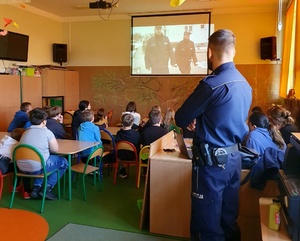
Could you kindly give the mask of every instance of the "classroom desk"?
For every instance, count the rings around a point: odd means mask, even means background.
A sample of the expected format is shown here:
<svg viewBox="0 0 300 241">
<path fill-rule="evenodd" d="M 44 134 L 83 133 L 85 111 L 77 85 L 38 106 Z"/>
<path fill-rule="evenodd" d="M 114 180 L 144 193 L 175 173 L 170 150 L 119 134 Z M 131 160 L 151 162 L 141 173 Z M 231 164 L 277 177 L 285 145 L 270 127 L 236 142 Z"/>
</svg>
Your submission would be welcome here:
<svg viewBox="0 0 300 241">
<path fill-rule="evenodd" d="M 120 129 L 120 127 L 110 127 L 110 126 L 106 128 L 113 136 L 116 136 L 117 133 Z"/>
<path fill-rule="evenodd" d="M 262 238 L 263 241 L 291 241 L 291 239 L 287 232 L 285 227 L 283 218 L 281 218 L 281 221 L 280 230 L 278 231 L 273 230 L 268 228 L 269 212 L 269 206 L 272 202 L 272 198 L 267 198 L 263 197 L 259 199 L 260 213 L 261 228 Z"/>
<path fill-rule="evenodd" d="M 69 196 L 68 194 L 69 200 L 71 200 L 72 194 L 72 184 L 71 175 L 72 155 L 80 152 L 87 149 L 95 146 L 100 143 L 96 142 L 90 142 L 74 140 L 61 139 L 57 139 L 59 146 L 59 151 L 54 154 L 67 155 L 68 157 L 68 162 L 69 166 L 68 171 L 68 180 Z"/>
<path fill-rule="evenodd" d="M 49 231 L 49 226 L 46 220 L 40 215 L 26 210 L 16 209 L 0 208 L 0 226 L 1 240 L 9 241 L 22 240 L 40 241 L 46 239 Z"/>
</svg>

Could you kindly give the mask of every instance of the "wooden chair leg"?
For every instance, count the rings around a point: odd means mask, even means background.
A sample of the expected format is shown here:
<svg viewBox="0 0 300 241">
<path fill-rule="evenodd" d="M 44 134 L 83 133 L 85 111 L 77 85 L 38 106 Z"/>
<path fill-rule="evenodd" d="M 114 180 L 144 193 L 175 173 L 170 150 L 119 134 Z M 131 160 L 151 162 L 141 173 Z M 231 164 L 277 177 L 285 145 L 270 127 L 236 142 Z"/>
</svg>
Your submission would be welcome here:
<svg viewBox="0 0 300 241">
<path fill-rule="evenodd" d="M 140 174 L 139 165 L 136 165 L 136 188 L 139 188 L 139 178 Z"/>
</svg>

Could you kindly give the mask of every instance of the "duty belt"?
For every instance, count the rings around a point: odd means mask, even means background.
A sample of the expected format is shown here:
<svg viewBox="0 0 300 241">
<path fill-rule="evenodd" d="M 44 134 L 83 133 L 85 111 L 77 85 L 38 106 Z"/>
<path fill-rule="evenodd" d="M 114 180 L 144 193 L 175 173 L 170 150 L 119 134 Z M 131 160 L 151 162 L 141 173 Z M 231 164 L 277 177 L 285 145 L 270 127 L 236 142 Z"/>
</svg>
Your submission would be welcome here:
<svg viewBox="0 0 300 241">
<path fill-rule="evenodd" d="M 240 145 L 236 144 L 230 146 L 222 147 L 210 147 L 209 144 L 205 143 L 200 143 L 199 146 L 193 146 L 192 151 L 193 149 L 193 164 L 197 166 L 209 166 L 216 165 L 224 167 L 225 164 L 227 163 L 228 155 L 234 152 L 238 152 L 239 150 L 239 146 Z"/>
<path fill-rule="evenodd" d="M 237 144 L 233 144 L 235 145 L 223 147 L 213 148 L 212 151 L 213 149 L 213 154 L 214 156 L 221 155 L 226 155 L 236 152 L 240 151 L 239 150 L 239 145 Z"/>
</svg>

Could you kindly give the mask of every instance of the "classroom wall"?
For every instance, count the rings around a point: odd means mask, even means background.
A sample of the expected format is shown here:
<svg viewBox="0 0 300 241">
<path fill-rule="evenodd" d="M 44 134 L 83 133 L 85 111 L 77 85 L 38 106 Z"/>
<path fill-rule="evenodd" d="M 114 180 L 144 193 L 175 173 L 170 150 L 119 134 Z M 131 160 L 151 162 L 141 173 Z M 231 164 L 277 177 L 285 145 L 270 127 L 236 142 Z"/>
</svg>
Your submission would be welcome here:
<svg viewBox="0 0 300 241">
<path fill-rule="evenodd" d="M 1 16 L 11 18 L 20 25 L 19 29 L 9 25 L 6 30 L 17 32 L 30 35 L 28 63 L 20 64 L 49 65 L 59 65 L 52 62 L 52 43 L 67 43 L 69 60 L 64 66 L 79 71 L 80 81 L 80 99 L 87 99 L 91 101 L 94 108 L 103 107 L 107 110 L 115 109 L 115 121 L 119 122 L 119 116 L 126 106 L 127 101 L 134 100 L 138 103 L 138 109 L 145 117 L 153 104 L 160 104 L 163 108 L 170 107 L 177 109 L 198 83 L 201 77 L 130 77 L 130 18 L 104 21 L 100 19 L 91 21 L 64 22 L 29 12 L 25 9 L 2 5 L 0 11 Z M 233 30 L 237 39 L 235 62 L 238 68 L 247 78 L 253 89 L 253 105 L 260 105 L 266 110 L 271 104 L 279 100 L 279 87 L 280 63 L 268 60 L 260 60 L 259 47 L 260 38 L 277 35 L 278 49 L 278 56 L 281 57 L 281 34 L 276 31 L 277 12 L 248 12 L 216 14 L 212 13 L 212 22 L 214 29 L 227 28 Z M 4 61 L 6 66 L 13 64 Z"/>
<path fill-rule="evenodd" d="M 27 11 L 23 8 L 19 8 L 8 5 L 1 4 L 0 13 L 1 19 L 6 18 L 10 18 L 20 26 L 17 28 L 12 24 L 11 24 L 4 28 L 9 31 L 15 32 L 27 35 L 29 35 L 29 45 L 28 62 L 17 62 L 20 65 L 45 65 L 54 64 L 52 61 L 52 43 L 59 43 L 64 42 L 64 24 L 55 20 L 38 15 Z M 4 67 L 12 67 L 12 64 L 17 61 L 3 61 L 5 62 L 0 61 L 0 69 Z M 3 20 L 3 24 L 0 28 L 3 30 L 4 22 Z"/>
<path fill-rule="evenodd" d="M 96 21 L 74 22 L 70 23 L 70 39 L 72 47 L 72 51 L 70 55 L 70 59 L 69 66 L 130 66 L 130 37 L 131 31 L 130 26 L 130 19 L 122 20 Z M 278 41 L 281 41 L 281 32 L 277 33 L 276 26 L 277 17 L 276 12 L 255 12 L 253 13 L 215 14 L 212 13 L 211 21 L 215 30 L 222 28 L 226 28 L 231 29 L 235 34 L 237 39 L 235 63 L 240 64 L 276 64 L 273 61 L 260 59 L 260 38 L 272 36 L 277 36 Z M 281 57 L 281 43 L 278 43 L 278 56 Z"/>
<path fill-rule="evenodd" d="M 79 71 L 80 79 L 80 98 L 91 100 L 93 109 L 103 107 L 107 110 L 114 109 L 113 123 L 118 123 L 121 114 L 124 110 L 127 102 L 133 100 L 137 102 L 139 111 L 143 117 L 147 115 L 151 107 L 156 104 L 160 104 L 164 112 L 168 106 L 176 110 L 193 90 L 202 77 L 130 77 L 130 48 L 129 44 L 130 38 L 130 20 L 117 20 L 115 21 L 89 22 L 69 23 L 72 27 L 72 46 L 73 46 L 70 63 L 70 68 Z M 277 16 L 275 12 L 260 13 L 256 12 L 254 13 L 216 14 L 212 14 L 212 23 L 215 25 L 213 29 L 227 28 L 233 30 L 237 38 L 235 62 L 237 67 L 248 80 L 253 89 L 253 100 L 252 107 L 258 105 L 266 111 L 271 104 L 279 100 L 280 62 L 260 59 L 260 38 L 271 36 L 278 36 L 278 41 L 281 37 L 281 33 L 277 33 L 276 26 Z M 84 31 L 87 35 L 92 34 L 93 38 L 89 39 L 87 45 L 83 35 L 79 38 L 75 37 L 75 33 L 79 33 Z M 103 45 L 98 43 L 96 47 L 91 44 L 96 39 L 105 41 Z M 103 35 L 106 31 L 112 34 L 110 38 L 105 40 Z M 99 55 L 92 54 L 92 49 L 96 50 Z M 80 56 L 80 60 L 76 57 L 76 60 L 72 59 L 76 56 Z M 278 52 L 280 49 L 281 44 L 278 44 Z M 109 42 L 114 43 L 109 46 Z M 77 65 L 78 60 L 81 64 Z"/>
</svg>

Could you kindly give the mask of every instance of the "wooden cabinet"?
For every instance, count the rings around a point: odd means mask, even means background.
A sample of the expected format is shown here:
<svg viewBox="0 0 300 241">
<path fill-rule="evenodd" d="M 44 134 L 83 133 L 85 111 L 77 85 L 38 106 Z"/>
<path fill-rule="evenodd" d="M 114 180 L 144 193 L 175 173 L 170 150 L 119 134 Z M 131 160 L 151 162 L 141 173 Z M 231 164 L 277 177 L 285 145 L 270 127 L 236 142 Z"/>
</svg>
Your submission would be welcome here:
<svg viewBox="0 0 300 241">
<path fill-rule="evenodd" d="M 64 73 L 66 71 L 62 70 L 54 70 L 46 69 L 41 71 L 42 81 L 42 92 L 43 96 L 47 97 L 56 96 L 64 96 L 65 92 Z"/>
<path fill-rule="evenodd" d="M 79 97 L 79 75 L 78 71 L 65 71 L 65 88 L 64 103 L 64 107 L 65 111 L 70 110 L 76 110 L 78 109 Z"/>
<path fill-rule="evenodd" d="M 42 107 L 42 82 L 40 77 L 34 77 L 22 76 L 22 81 L 20 81 L 20 76 L 14 75 L 1 75 L 0 78 L 1 91 L 0 100 L 0 111 L 1 115 L 0 124 L 0 131 L 7 131 L 8 126 L 14 116 L 15 112 L 20 109 L 21 102 L 31 102 L 34 107 Z"/>
<path fill-rule="evenodd" d="M 74 110 L 78 108 L 79 98 L 79 73 L 76 71 L 63 70 L 45 69 L 41 71 L 43 85 L 42 92 L 43 97 L 51 97 L 60 96 L 64 97 L 64 110 Z"/>
<path fill-rule="evenodd" d="M 22 79 L 23 84 L 22 87 L 22 102 L 28 102 L 32 103 L 32 106 L 33 108 L 38 107 L 42 107 L 42 82 L 40 77 L 35 77 L 23 76 Z"/>
</svg>

